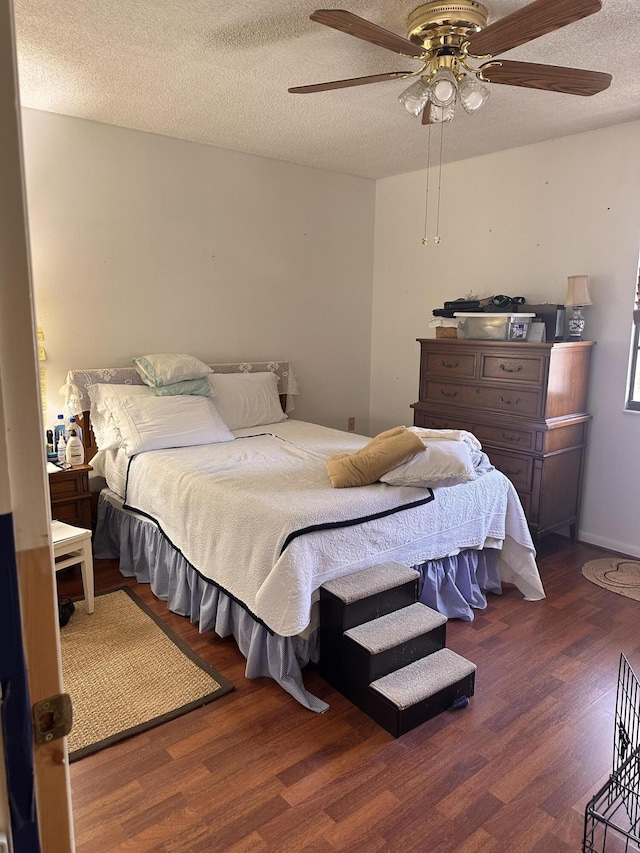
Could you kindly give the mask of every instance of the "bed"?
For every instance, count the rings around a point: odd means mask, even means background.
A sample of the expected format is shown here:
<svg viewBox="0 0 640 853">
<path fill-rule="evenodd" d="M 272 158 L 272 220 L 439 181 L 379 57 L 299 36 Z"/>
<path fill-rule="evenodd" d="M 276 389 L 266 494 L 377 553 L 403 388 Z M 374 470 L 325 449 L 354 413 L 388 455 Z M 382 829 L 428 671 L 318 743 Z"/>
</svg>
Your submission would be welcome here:
<svg viewBox="0 0 640 853">
<path fill-rule="evenodd" d="M 545 598 L 523 509 L 511 482 L 491 466 L 484 454 L 477 455 L 474 479 L 459 484 L 430 487 L 376 483 L 359 488 L 332 489 L 325 461 L 338 453 L 355 454 L 371 439 L 294 419 L 292 415 L 296 381 L 287 361 L 209 365 L 212 381 L 222 383 L 213 402 L 227 418 L 231 440 L 147 450 L 147 445 L 98 447 L 90 418 L 99 415 L 94 401 L 99 389 L 129 386 L 123 398 L 130 403 L 148 391 L 136 368 L 70 370 L 63 388 L 67 412 L 76 416 L 83 428 L 83 443 L 100 485 L 94 546 L 96 558 L 119 557 L 121 573 L 145 584 L 175 612 L 190 618 L 202 632 L 213 630 L 221 637 L 233 635 L 247 662 L 246 677 L 270 676 L 307 708 L 322 712 L 329 706 L 306 690 L 301 669 L 318 658 L 317 593 L 323 582 L 390 560 L 414 567 L 421 573 L 420 600 L 450 617 L 473 619 L 474 609 L 487 607 L 486 592 L 500 593 L 502 583 L 514 584 L 528 601 Z M 244 427 L 224 405 L 224 376 L 268 378 L 276 390 L 277 414 L 272 405 L 261 412 L 263 422 Z M 172 406 L 194 412 L 194 402 L 180 396 Z"/>
</svg>

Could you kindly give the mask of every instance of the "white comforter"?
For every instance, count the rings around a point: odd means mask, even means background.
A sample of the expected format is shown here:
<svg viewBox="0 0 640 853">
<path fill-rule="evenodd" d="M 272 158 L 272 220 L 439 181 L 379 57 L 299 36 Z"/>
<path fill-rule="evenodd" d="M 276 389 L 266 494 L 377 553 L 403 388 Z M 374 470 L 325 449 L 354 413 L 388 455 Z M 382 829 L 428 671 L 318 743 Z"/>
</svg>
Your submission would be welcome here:
<svg viewBox="0 0 640 853">
<path fill-rule="evenodd" d="M 130 461 L 125 506 L 151 517 L 196 570 L 246 605 L 249 610 L 275 632 L 287 636 L 301 633 L 309 623 L 313 592 L 325 581 L 392 558 L 409 566 L 467 549 L 503 545 L 501 573 L 504 580 L 515 583 L 529 600 L 545 597 L 535 563 L 535 554 L 522 508 L 510 480 L 494 470 L 471 483 L 434 490 L 434 500 L 425 504 L 429 490 L 380 484 L 354 489 L 332 489 L 323 463 L 335 452 L 352 452 L 363 446 L 369 439 L 290 419 L 280 424 L 236 432 L 240 439 L 227 443 L 139 454 Z M 289 534 L 314 525 L 360 518 L 391 510 L 391 514 L 353 525 L 306 532 L 284 546 Z"/>
</svg>

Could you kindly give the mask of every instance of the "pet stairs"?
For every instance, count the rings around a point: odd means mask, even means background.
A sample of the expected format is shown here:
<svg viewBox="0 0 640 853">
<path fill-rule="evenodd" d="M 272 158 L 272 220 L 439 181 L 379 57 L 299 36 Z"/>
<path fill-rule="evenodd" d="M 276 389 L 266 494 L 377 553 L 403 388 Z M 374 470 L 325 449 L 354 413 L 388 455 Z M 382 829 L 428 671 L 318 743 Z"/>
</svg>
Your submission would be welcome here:
<svg viewBox="0 0 640 853">
<path fill-rule="evenodd" d="M 396 562 L 389 562 L 325 583 L 320 590 L 320 655 L 319 670 L 323 678 L 390 733 L 397 737 L 473 695 L 476 665 L 446 648 L 446 617 L 417 601 L 419 573 Z"/>
</svg>

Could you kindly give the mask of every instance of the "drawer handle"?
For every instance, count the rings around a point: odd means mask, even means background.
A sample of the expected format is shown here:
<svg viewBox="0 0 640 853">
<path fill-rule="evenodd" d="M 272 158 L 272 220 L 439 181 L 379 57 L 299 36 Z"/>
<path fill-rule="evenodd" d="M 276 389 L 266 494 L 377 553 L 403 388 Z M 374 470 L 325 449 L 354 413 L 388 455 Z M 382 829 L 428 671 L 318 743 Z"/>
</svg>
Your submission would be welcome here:
<svg viewBox="0 0 640 853">
<path fill-rule="evenodd" d="M 505 372 L 510 373 L 518 373 L 522 371 L 524 367 L 520 364 L 515 368 L 511 368 L 507 366 L 504 364 L 500 364 L 500 369 Z"/>
<path fill-rule="evenodd" d="M 521 441 L 522 440 L 522 436 L 512 436 L 508 435 L 503 432 L 499 433 L 503 439 L 504 440 L 513 443 L 517 443 Z"/>
<path fill-rule="evenodd" d="M 521 402 L 521 398 L 516 398 L 516 400 L 515 401 L 506 399 L 501 396 L 499 398 L 500 402 L 505 404 L 508 405 L 517 405 Z"/>
<path fill-rule="evenodd" d="M 513 477 L 518 476 L 522 474 L 522 470 L 520 467 L 517 471 L 503 470 L 503 473 L 509 476 Z"/>
<path fill-rule="evenodd" d="M 452 363 L 447 363 L 443 361 L 441 361 L 441 366 L 442 366 L 448 369 L 454 369 L 459 367 L 460 366 L 460 362 Z"/>
<path fill-rule="evenodd" d="M 445 392 L 445 391 L 441 389 L 441 392 L 440 390 L 441 395 L 446 397 L 449 398 L 454 398 L 458 395 L 457 391 L 451 393 Z"/>
</svg>

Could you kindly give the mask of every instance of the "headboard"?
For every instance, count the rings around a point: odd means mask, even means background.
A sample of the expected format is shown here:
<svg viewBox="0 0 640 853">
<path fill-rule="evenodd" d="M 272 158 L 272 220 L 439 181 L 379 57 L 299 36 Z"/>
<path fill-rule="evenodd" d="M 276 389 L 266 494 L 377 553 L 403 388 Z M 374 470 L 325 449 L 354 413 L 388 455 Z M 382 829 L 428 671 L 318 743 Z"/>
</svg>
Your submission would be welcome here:
<svg viewBox="0 0 640 853">
<path fill-rule="evenodd" d="M 81 370 L 69 370 L 61 391 L 65 398 L 65 415 L 74 416 L 82 430 L 82 440 L 85 451 L 85 458 L 88 462 L 98 450 L 90 423 L 90 400 L 87 388 L 93 384 L 145 385 L 134 367 L 118 367 Z M 288 412 L 294 408 L 293 395 L 298 393 L 297 383 L 288 361 L 269 361 L 267 362 L 250 362 L 213 364 L 209 365 L 213 373 L 274 372 L 278 378 L 278 389 L 283 411 Z"/>
</svg>

